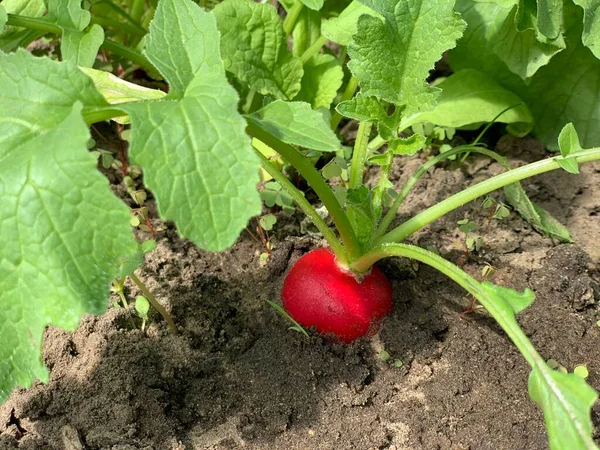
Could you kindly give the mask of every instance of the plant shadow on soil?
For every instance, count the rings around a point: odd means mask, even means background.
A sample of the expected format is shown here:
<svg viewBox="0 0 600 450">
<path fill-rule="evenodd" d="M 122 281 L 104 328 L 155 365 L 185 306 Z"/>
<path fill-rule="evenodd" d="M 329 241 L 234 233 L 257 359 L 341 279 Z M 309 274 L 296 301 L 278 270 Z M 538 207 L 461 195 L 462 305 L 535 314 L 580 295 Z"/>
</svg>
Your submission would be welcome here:
<svg viewBox="0 0 600 450">
<path fill-rule="evenodd" d="M 113 307 L 101 317 L 86 316 L 74 334 L 48 328 L 45 336 L 44 359 L 50 370 L 50 383 L 15 392 L 0 409 L 0 449 L 311 449 L 547 449 L 542 415 L 527 395 L 528 366 L 492 319 L 479 311 L 465 320 L 458 316 L 470 303 L 463 290 L 432 269 L 400 259 L 386 260 L 381 266 L 395 288 L 395 308 L 376 339 L 348 346 L 332 344 L 314 334 L 308 339 L 286 327 L 290 324 L 265 302 L 278 299 L 285 272 L 297 258 L 320 243 L 311 238 L 298 236 L 298 217 L 280 216 L 273 239 L 275 249 L 267 266 L 259 266 L 260 246 L 244 233 L 235 247 L 221 254 L 209 254 L 178 238 L 171 227 L 160 236 L 158 250 L 148 256 L 141 275 L 163 304 L 171 310 L 181 332 L 174 336 L 156 314 L 146 332 L 131 328 L 131 322 L 140 323 L 132 312 Z M 586 166 L 579 177 L 551 173 L 524 184 L 534 199 L 569 226 L 578 244 L 558 245 L 538 235 L 514 213 L 506 220 L 493 222 L 484 237 L 484 249 L 466 261 L 464 269 L 480 279 L 485 263 L 497 268 L 493 282 L 522 290 L 527 286 L 537 293 L 536 303 L 517 318 L 543 357 L 555 359 L 569 369 L 586 362 L 591 386 L 600 388 L 600 347 L 598 270 L 600 225 L 600 165 Z M 458 170 L 438 169 L 421 180 L 399 216 L 412 214 L 469 184 L 496 174 L 502 169 L 482 157 Z M 415 235 L 414 243 L 433 246 L 455 263 L 462 255 L 456 221 L 466 217 L 485 227 L 487 214 L 473 202 Z M 508 138 L 501 140 L 497 147 L 516 162 L 540 159 L 544 154 L 535 140 Z M 404 180 L 422 160 L 411 159 L 397 163 L 394 181 Z M 383 349 L 391 356 L 387 362 L 379 358 Z M 128 286 L 130 299 L 138 293 L 133 286 Z M 600 419 L 596 408 L 593 416 L 596 427 Z"/>
</svg>

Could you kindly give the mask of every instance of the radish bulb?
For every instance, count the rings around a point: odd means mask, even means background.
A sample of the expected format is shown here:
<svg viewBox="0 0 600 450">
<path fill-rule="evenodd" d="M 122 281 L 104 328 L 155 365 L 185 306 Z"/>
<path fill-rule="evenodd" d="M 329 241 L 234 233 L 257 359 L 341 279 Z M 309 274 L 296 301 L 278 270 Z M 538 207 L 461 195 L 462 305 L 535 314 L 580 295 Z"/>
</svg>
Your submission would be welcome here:
<svg viewBox="0 0 600 450">
<path fill-rule="evenodd" d="M 321 248 L 312 251 L 301 257 L 294 265 L 284 280 L 282 292 L 283 305 L 286 311 L 301 325 L 307 327 L 315 327 L 318 333 L 329 336 L 341 342 L 350 343 L 361 337 L 374 335 L 379 329 L 381 319 L 392 311 L 392 289 L 389 282 L 380 270 L 376 266 L 359 282 L 352 273 L 344 270 L 336 263 L 334 254 L 329 249 Z"/>
</svg>

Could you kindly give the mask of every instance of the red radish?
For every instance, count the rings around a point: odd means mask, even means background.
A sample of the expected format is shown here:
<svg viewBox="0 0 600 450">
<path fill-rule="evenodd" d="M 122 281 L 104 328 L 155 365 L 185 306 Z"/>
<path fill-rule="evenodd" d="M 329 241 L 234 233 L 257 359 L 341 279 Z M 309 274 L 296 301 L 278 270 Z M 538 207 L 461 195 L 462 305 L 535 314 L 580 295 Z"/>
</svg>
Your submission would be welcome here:
<svg viewBox="0 0 600 450">
<path fill-rule="evenodd" d="M 350 343 L 363 336 L 371 336 L 377 332 L 382 318 L 392 311 L 392 289 L 387 279 L 376 266 L 359 282 L 350 272 L 344 270 L 336 263 L 334 254 L 329 249 L 321 248 L 307 253 L 296 262 L 285 279 L 282 291 L 283 306 L 293 319 L 304 327 L 315 327 L 320 334 L 329 335 L 342 342 Z"/>
</svg>

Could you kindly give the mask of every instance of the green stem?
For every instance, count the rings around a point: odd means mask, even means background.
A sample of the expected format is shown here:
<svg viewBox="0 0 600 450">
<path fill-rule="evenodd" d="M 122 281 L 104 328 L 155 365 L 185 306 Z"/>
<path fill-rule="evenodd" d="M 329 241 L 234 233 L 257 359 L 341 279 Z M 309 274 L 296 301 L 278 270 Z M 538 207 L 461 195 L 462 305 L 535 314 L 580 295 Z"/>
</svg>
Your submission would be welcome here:
<svg viewBox="0 0 600 450">
<path fill-rule="evenodd" d="M 129 276 L 131 280 L 135 283 L 142 293 L 143 295 L 149 302 L 159 313 L 167 323 L 171 329 L 175 334 L 179 334 L 177 328 L 172 318 L 168 312 L 157 300 L 154 296 L 140 279 L 132 272 Z"/>
<path fill-rule="evenodd" d="M 302 53 L 301 57 L 300 57 L 303 65 L 311 58 L 320 52 L 320 51 L 323 46 L 327 41 L 327 38 L 321 35 Z"/>
<path fill-rule="evenodd" d="M 135 36 L 139 38 L 143 37 L 147 32 L 143 30 L 126 23 L 109 18 L 103 17 L 92 17 L 92 23 L 97 24 L 105 28 L 112 28 L 119 31 L 124 31 L 129 34 Z"/>
<path fill-rule="evenodd" d="M 119 117 L 128 115 L 124 111 L 115 107 L 109 106 L 110 107 L 90 108 L 83 108 L 82 114 L 85 122 L 89 125 L 100 122 L 107 121 L 115 117 Z"/>
<path fill-rule="evenodd" d="M 400 242 L 435 220 L 466 203 L 500 188 L 536 175 L 561 168 L 557 160 L 564 157 L 557 156 L 529 164 L 503 173 L 468 188 L 433 206 L 395 228 L 380 238 L 376 240 L 375 245 L 392 242 Z M 574 153 L 568 156 L 575 158 L 579 164 L 600 159 L 600 148 L 595 148 Z"/>
<path fill-rule="evenodd" d="M 346 252 L 331 229 L 327 225 L 323 219 L 319 215 L 310 203 L 304 196 L 276 166 L 255 147 L 255 152 L 261 160 L 262 166 L 283 188 L 303 211 L 313 222 L 327 241 L 332 250 L 336 256 L 338 263 L 344 266 L 348 264 Z"/>
<path fill-rule="evenodd" d="M 368 147 L 370 152 L 374 152 L 378 150 L 384 145 L 388 142 L 379 135 L 376 136 L 376 137 L 369 142 Z"/>
<path fill-rule="evenodd" d="M 260 140 L 280 154 L 284 158 L 302 175 L 323 203 L 331 216 L 348 253 L 350 261 L 355 259 L 361 254 L 360 245 L 348 218 L 345 212 L 329 186 L 314 167 L 310 161 L 291 146 L 278 139 L 249 121 L 247 131 L 252 136 Z"/>
<path fill-rule="evenodd" d="M 134 0 L 131 7 L 130 14 L 133 20 L 139 23 L 140 20 L 143 15 L 145 6 L 145 0 Z"/>
<path fill-rule="evenodd" d="M 340 103 L 344 101 L 350 100 L 354 95 L 358 87 L 358 79 L 352 75 L 347 85 L 341 98 Z M 342 119 L 342 115 L 336 110 L 334 110 L 330 123 L 331 129 L 335 131 Z"/>
<path fill-rule="evenodd" d="M 382 210 L 382 206 L 383 196 L 386 190 L 386 186 L 389 182 L 389 178 L 394 156 L 390 151 L 385 154 L 387 159 L 385 163 L 381 165 L 380 173 L 378 181 L 377 188 L 373 190 L 373 203 L 378 218 L 380 215 Z"/>
<path fill-rule="evenodd" d="M 421 166 L 406 183 L 401 191 L 379 225 L 375 234 L 375 239 L 379 238 L 386 232 L 396 215 L 399 208 L 406 198 L 410 191 L 421 177 L 431 168 L 441 161 L 457 154 L 464 152 L 468 153 L 473 152 L 483 154 L 492 158 L 501 164 L 506 168 L 510 170 L 510 166 L 506 163 L 506 159 L 497 153 L 484 148 L 471 145 L 467 145 L 454 148 L 446 152 L 444 152 L 431 159 Z"/>
<path fill-rule="evenodd" d="M 358 260 L 350 267 L 361 274 L 367 270 L 377 261 L 385 257 L 396 256 L 405 257 L 419 261 L 432 267 L 446 275 L 478 299 L 490 314 L 503 329 L 532 367 L 544 371 L 548 370 L 544 360 L 537 352 L 531 343 L 515 321 L 508 318 L 506 313 L 498 303 L 482 286 L 479 282 L 456 266 L 435 253 L 426 250 L 419 247 L 406 244 L 384 244 L 375 248 Z"/>
<path fill-rule="evenodd" d="M 284 20 L 283 24 L 283 28 L 286 36 L 291 33 L 304 6 L 304 5 L 300 0 L 296 0 L 293 6 L 289 10 L 287 15 Z"/>
<path fill-rule="evenodd" d="M 32 29 L 46 33 L 57 34 L 62 35 L 62 28 L 50 23 L 37 19 L 12 14 L 8 14 L 7 25 Z M 101 46 L 107 50 L 126 59 L 130 60 L 134 63 L 147 70 L 152 71 L 156 70 L 146 58 L 138 52 L 108 39 L 105 39 Z"/>
<path fill-rule="evenodd" d="M 372 122 L 368 121 L 362 121 L 359 126 L 353 151 L 348 188 L 357 188 L 363 184 L 363 179 L 364 169 L 368 153 L 368 146 L 369 138 L 372 127 Z"/>
</svg>

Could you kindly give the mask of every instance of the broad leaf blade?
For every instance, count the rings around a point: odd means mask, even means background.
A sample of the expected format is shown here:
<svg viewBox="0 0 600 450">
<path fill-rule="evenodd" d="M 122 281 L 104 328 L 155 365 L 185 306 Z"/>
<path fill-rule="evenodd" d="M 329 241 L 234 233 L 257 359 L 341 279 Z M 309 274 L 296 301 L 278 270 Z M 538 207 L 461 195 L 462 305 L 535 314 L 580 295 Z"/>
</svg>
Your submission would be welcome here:
<svg viewBox="0 0 600 450">
<path fill-rule="evenodd" d="M 357 33 L 358 21 L 361 15 L 370 15 L 376 17 L 382 17 L 371 9 L 358 1 L 354 0 L 350 5 L 343 10 L 338 17 L 332 18 L 322 23 L 321 32 L 327 39 L 347 47 L 350 43 L 353 35 Z"/>
<path fill-rule="evenodd" d="M 589 48 L 598 59 L 600 59 L 600 0 L 574 0 L 575 4 L 583 8 L 584 12 L 584 22 L 582 38 L 583 44 Z"/>
<path fill-rule="evenodd" d="M 92 66 L 100 46 L 104 39 L 104 31 L 99 25 L 95 24 L 86 31 L 91 19 L 91 13 L 81 8 L 81 2 L 69 0 L 48 0 L 48 13 L 47 20 L 51 21 L 63 29 L 61 44 L 61 51 L 63 60 L 69 61 L 79 66 L 88 67 Z"/>
<path fill-rule="evenodd" d="M 6 23 L 8 19 L 8 15 L 6 10 L 3 5 L 0 4 L 0 34 L 1 34 Z"/>
<path fill-rule="evenodd" d="M 96 88 L 102 95 L 107 102 L 112 105 L 128 102 L 147 100 L 156 100 L 165 97 L 166 93 L 160 90 L 147 88 L 133 83 L 128 82 L 116 76 L 109 72 L 88 68 L 79 67 L 81 71 L 91 78 Z"/>
<path fill-rule="evenodd" d="M 495 120 L 502 123 L 513 124 L 523 131 L 532 129 L 533 119 L 528 109 L 517 95 L 509 91 L 482 73 L 471 69 L 466 69 L 455 73 L 437 85 L 442 91 L 434 110 L 415 115 L 402 124 L 402 129 L 417 123 L 429 122 L 439 126 L 457 128 L 469 125 L 491 122 Z M 508 108 L 512 108 L 498 117 L 497 115 Z"/>
<path fill-rule="evenodd" d="M 428 85 L 425 81 L 434 65 L 445 51 L 455 46 L 456 41 L 462 34 L 464 23 L 454 11 L 454 0 L 361 0 L 361 2 L 383 16 L 383 19 L 365 15 L 360 17 L 357 30 L 348 49 L 351 60 L 348 65 L 353 74 L 359 79 L 362 93 L 368 96 L 374 96 L 400 106 L 405 106 L 404 114 L 408 115 L 433 109 L 439 90 Z"/>
<path fill-rule="evenodd" d="M 317 11 L 318 11 L 323 7 L 324 1 L 325 0 L 300 0 L 304 5 L 312 10 Z"/>
<path fill-rule="evenodd" d="M 337 151 L 341 146 L 339 141 L 324 119 L 323 115 L 319 112 L 312 110 L 309 104 L 302 102 L 287 102 L 276 100 L 255 113 L 246 116 L 249 121 L 286 143 L 320 151 Z"/>
<path fill-rule="evenodd" d="M 527 195 L 520 183 L 515 183 L 505 187 L 504 192 L 507 200 L 510 205 L 514 207 L 517 212 L 539 232 L 545 236 L 556 238 L 561 242 L 572 242 L 572 239 L 567 228 L 555 219 L 549 212 L 532 202 Z"/>
<path fill-rule="evenodd" d="M 145 183 L 155 194 L 161 217 L 176 222 L 179 232 L 205 250 L 218 251 L 231 246 L 250 217 L 260 212 L 260 201 L 257 191 L 259 163 L 250 146 L 250 139 L 245 133 L 246 123 L 237 111 L 238 99 L 237 93 L 228 83 L 219 55 L 219 36 L 214 15 L 206 13 L 190 0 L 162 0 L 159 5 L 146 42 L 146 55 L 173 86 L 168 96 L 163 100 L 125 105 L 121 107 L 130 114 L 132 126 L 131 158 L 144 169 Z"/>
<path fill-rule="evenodd" d="M 533 369 L 529 379 L 529 395 L 537 403 L 544 413 L 548 434 L 551 449 L 559 450 L 564 449 L 574 449 L 597 450 L 598 448 L 591 437 L 592 429 L 592 424 L 589 417 L 591 409 L 598 397 L 597 393 L 580 377 L 572 373 L 566 374 L 553 370 L 546 366 L 545 370 Z"/>
<path fill-rule="evenodd" d="M 97 161 L 87 150 L 89 131 L 81 116 L 81 100 L 88 102 L 88 106 L 100 106 L 105 104 L 102 98 L 94 89 L 90 80 L 73 65 L 34 57 L 23 51 L 8 55 L 0 54 L 0 197 L 0 246 L 4 251 L 0 264 L 0 403 L 18 386 L 29 387 L 35 378 L 47 381 L 47 371 L 40 357 L 42 334 L 45 326 L 52 325 L 70 330 L 74 329 L 83 313 L 100 313 L 106 309 L 109 281 L 117 274 L 120 261 L 135 253 L 137 248 L 129 226 L 130 210 L 112 194 L 107 181 L 96 169 Z"/>
<path fill-rule="evenodd" d="M 360 121 L 372 121 L 377 124 L 379 132 L 384 139 L 391 139 L 397 136 L 397 129 L 400 121 L 401 109 L 398 107 L 392 115 L 388 115 L 382 101 L 379 100 L 375 97 L 371 97 L 364 95 L 360 92 L 350 100 L 342 102 L 337 105 L 336 110 L 343 116 Z"/>
<path fill-rule="evenodd" d="M 325 54 L 317 54 L 305 63 L 300 92 L 294 99 L 296 101 L 303 101 L 311 104 L 313 109 L 325 108 L 329 109 L 337 94 L 338 89 L 341 87 L 343 80 L 343 70 L 338 60 L 331 55 Z"/>
<path fill-rule="evenodd" d="M 561 33 L 562 29 L 563 0 L 537 0 L 537 21 L 540 32 L 548 39 L 557 39 Z"/>
<path fill-rule="evenodd" d="M 214 12 L 216 16 L 221 37 L 221 51 L 226 70 L 230 72 L 249 87 L 264 95 L 270 95 L 283 100 L 292 100 L 300 90 L 303 72 L 301 59 L 293 56 L 287 48 L 282 23 L 275 8 L 267 4 L 260 4 L 245 0 L 227 0 L 215 7 Z"/>
</svg>

